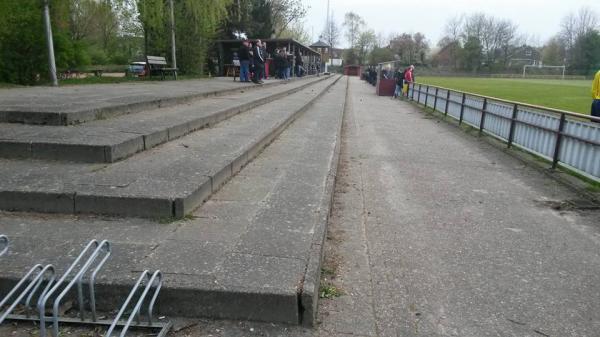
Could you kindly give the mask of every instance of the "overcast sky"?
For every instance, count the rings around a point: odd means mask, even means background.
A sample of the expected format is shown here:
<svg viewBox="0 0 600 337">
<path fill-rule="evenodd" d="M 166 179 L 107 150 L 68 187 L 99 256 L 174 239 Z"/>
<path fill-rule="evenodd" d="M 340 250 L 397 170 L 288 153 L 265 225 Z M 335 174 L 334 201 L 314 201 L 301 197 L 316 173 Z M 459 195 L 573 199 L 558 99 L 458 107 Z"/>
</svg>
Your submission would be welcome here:
<svg viewBox="0 0 600 337">
<path fill-rule="evenodd" d="M 352 11 L 364 18 L 368 27 L 387 36 L 394 32 L 423 32 L 433 47 L 443 35 L 443 28 L 447 19 L 465 13 L 482 12 L 496 17 L 509 19 L 518 25 L 520 34 L 526 34 L 533 37 L 531 43 L 538 44 L 543 43 L 558 31 L 561 18 L 570 12 L 574 12 L 585 5 L 600 14 L 600 0 L 416 0 L 331 0 L 331 9 L 334 13 L 336 22 L 341 26 L 344 15 L 347 11 Z M 303 0 L 310 7 L 304 25 L 315 42 L 323 30 L 326 20 L 327 0 Z M 343 36 L 341 43 L 345 46 L 346 42 Z"/>
</svg>

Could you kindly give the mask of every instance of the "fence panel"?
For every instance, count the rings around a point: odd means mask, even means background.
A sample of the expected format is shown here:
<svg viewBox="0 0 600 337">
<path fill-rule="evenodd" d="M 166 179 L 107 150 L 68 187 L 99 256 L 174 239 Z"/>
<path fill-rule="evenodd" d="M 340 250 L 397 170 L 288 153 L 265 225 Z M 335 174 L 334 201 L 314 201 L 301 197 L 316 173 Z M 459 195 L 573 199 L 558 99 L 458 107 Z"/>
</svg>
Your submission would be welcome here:
<svg viewBox="0 0 600 337">
<path fill-rule="evenodd" d="M 561 146 L 559 157 L 560 161 L 571 167 L 582 171 L 588 174 L 596 177 L 600 177 L 600 146 L 584 141 L 586 140 L 600 144 L 600 126 L 589 123 L 573 120 L 567 120 L 565 127 L 565 137 Z M 568 137 L 573 136 L 578 138 Z"/>
<path fill-rule="evenodd" d="M 482 131 L 508 142 L 509 146 L 513 144 L 523 149 L 552 161 L 556 158 L 557 162 L 595 180 L 600 181 L 600 124 L 588 121 L 589 117 L 584 115 L 509 101 L 432 86 L 417 84 L 409 86 L 409 97 L 421 104 L 452 117 L 479 129 L 482 121 L 482 112 L 485 106 L 485 117 Z M 563 132 L 559 132 L 561 125 L 561 115 L 564 119 Z M 557 142 L 560 137 L 560 143 L 557 148 Z"/>
<path fill-rule="evenodd" d="M 513 105 L 497 101 L 488 101 L 487 108 L 488 113 L 485 120 L 485 131 L 506 141 L 509 139 L 511 121 L 513 110 Z"/>
</svg>

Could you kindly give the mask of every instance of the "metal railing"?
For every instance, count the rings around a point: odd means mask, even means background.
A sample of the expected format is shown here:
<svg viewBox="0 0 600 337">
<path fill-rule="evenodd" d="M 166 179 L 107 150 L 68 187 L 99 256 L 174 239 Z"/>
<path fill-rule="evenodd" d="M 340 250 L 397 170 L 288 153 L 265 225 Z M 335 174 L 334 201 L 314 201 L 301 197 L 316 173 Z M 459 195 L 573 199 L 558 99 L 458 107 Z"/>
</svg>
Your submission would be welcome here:
<svg viewBox="0 0 600 337">
<path fill-rule="evenodd" d="M 552 162 L 552 169 L 560 165 L 595 181 L 600 181 L 600 118 L 557 109 L 548 108 L 525 103 L 517 102 L 430 85 L 418 83 L 413 83 L 409 88 L 408 96 L 411 100 L 458 120 L 460 124 L 464 123 L 479 129 L 479 133 L 486 133 L 507 143 L 508 147 L 515 146 Z"/>
<path fill-rule="evenodd" d="M 111 253 L 111 244 L 107 241 L 91 240 L 66 270 L 61 277 L 57 280 L 54 266 L 50 264 L 45 266 L 38 264 L 31 268 L 7 294 L 0 298 L 0 325 L 6 320 L 21 321 L 28 321 L 38 323 L 40 331 L 39 336 L 43 337 L 47 336 L 47 321 L 51 322 L 51 333 L 53 337 L 59 337 L 59 323 L 95 326 L 106 326 L 108 329 L 105 336 L 110 337 L 112 333 L 117 327 L 121 329 L 120 336 L 125 337 L 130 327 L 158 330 L 157 337 L 165 337 L 172 326 L 171 322 L 154 322 L 152 318 L 153 309 L 162 285 L 162 275 L 159 270 L 151 274 L 148 270 L 143 271 L 138 281 L 133 287 L 127 299 L 120 309 L 118 315 L 112 320 L 98 319 L 96 308 L 96 302 L 95 281 L 98 273 L 110 257 Z M 70 293 L 72 289 L 76 289 L 78 318 L 61 317 L 61 301 Z M 127 309 L 132 298 L 138 293 L 143 286 L 143 292 L 138 296 L 138 300 L 127 321 L 120 320 Z M 0 234 L 0 256 L 7 252 L 9 240 L 6 236 Z M 24 310 L 24 314 L 15 315 L 11 314 L 20 305 Z M 87 297 L 85 297 L 83 283 L 86 276 L 88 284 Z M 142 307 L 147 317 L 147 322 L 141 322 Z M 52 314 L 47 318 L 46 311 L 50 301 Z M 85 317 L 86 309 L 90 311 L 90 319 Z M 38 298 L 34 305 L 33 298 Z M 37 315 L 31 315 L 34 310 Z"/>
</svg>

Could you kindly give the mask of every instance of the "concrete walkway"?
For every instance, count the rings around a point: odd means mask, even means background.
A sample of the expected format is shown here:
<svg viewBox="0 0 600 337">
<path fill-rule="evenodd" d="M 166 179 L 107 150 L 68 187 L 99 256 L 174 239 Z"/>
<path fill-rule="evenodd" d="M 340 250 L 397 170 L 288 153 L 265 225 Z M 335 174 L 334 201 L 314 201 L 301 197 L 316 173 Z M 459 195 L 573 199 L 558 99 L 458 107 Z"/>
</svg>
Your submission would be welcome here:
<svg viewBox="0 0 600 337">
<path fill-rule="evenodd" d="M 320 323 L 316 330 L 311 330 L 243 322 L 203 322 L 180 331 L 176 336 L 515 336 L 598 336 L 600 325 L 600 214 L 596 211 L 555 210 L 551 207 L 557 201 L 579 198 L 574 193 L 488 144 L 424 113 L 413 105 L 375 96 L 373 87 L 352 78 L 344 126 L 342 152 L 335 197 L 334 212 L 329 228 L 324 271 L 333 271 L 333 282 L 345 293 L 340 297 L 320 302 Z"/>
</svg>

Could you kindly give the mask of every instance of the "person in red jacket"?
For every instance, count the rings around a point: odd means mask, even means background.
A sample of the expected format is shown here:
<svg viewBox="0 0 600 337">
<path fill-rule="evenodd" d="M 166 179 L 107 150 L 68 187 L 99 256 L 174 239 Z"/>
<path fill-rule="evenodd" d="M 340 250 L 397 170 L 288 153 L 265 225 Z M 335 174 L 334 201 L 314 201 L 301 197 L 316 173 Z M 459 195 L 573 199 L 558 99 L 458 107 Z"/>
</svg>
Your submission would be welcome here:
<svg viewBox="0 0 600 337">
<path fill-rule="evenodd" d="M 406 69 L 404 76 L 404 84 L 403 93 L 406 98 L 408 95 L 408 91 L 409 87 L 414 81 L 414 76 L 413 72 L 415 67 L 413 66 L 415 65 L 412 65 Z"/>
</svg>

